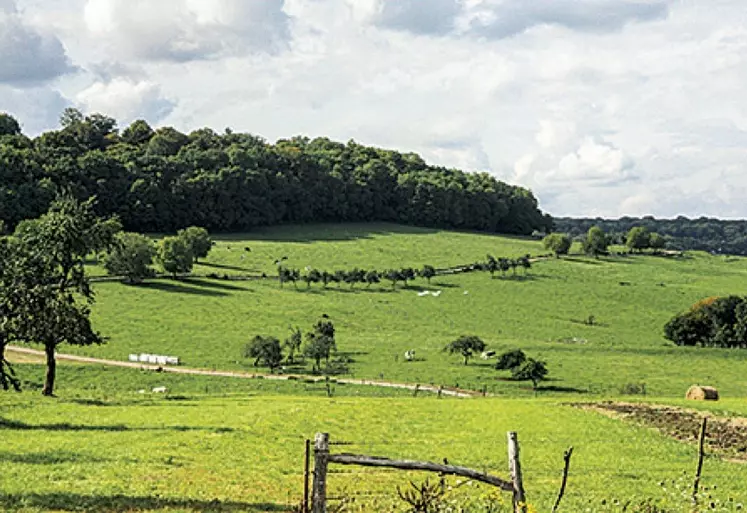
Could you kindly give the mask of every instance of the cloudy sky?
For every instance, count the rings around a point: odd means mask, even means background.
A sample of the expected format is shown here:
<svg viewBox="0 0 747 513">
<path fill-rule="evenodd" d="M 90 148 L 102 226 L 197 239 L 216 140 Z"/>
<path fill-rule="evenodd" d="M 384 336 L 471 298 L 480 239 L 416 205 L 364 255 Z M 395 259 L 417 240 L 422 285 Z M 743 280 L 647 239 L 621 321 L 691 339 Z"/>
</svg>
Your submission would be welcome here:
<svg viewBox="0 0 747 513">
<path fill-rule="evenodd" d="M 624 215 L 747 217 L 747 9 L 741 0 L 0 0 L 0 109 L 17 116 L 30 136 L 56 126 L 60 111 L 68 106 L 114 116 L 121 127 L 138 118 L 188 131 L 202 126 L 251 132 L 271 140 L 302 134 L 419 152 L 431 163 L 475 171 L 488 171 L 503 180 L 532 188 L 544 209 L 554 215 L 614 217 Z"/>
</svg>

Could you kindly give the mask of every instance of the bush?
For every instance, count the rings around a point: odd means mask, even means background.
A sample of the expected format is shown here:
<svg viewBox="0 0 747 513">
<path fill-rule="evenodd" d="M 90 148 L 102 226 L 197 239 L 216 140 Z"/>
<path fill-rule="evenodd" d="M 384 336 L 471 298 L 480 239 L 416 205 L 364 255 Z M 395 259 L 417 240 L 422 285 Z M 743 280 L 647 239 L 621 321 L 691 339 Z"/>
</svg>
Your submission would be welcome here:
<svg viewBox="0 0 747 513">
<path fill-rule="evenodd" d="M 495 366 L 496 370 L 512 370 L 525 362 L 527 358 L 525 354 L 521 349 L 514 350 L 505 352 L 499 356 Z"/>
</svg>

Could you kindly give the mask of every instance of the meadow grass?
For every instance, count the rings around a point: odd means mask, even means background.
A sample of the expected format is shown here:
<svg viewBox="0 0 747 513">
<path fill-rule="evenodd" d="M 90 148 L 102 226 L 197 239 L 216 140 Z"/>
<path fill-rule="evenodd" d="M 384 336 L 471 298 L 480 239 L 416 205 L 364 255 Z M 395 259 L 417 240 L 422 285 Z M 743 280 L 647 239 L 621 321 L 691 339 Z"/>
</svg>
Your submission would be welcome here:
<svg viewBox="0 0 747 513">
<path fill-rule="evenodd" d="M 675 347 L 663 338 L 663 326 L 671 317 L 706 296 L 742 293 L 747 282 L 747 259 L 728 259 L 695 253 L 684 259 L 643 256 L 592 258 L 576 256 L 538 261 L 525 278 L 519 270 L 516 278 L 477 273 L 436 277 L 430 285 L 419 279 L 410 288 L 393 290 L 387 282 L 370 288 L 328 287 L 286 284 L 282 289 L 275 280 L 231 281 L 202 279 L 158 280 L 135 287 L 117 283 L 96 283 L 97 301 L 93 317 L 96 328 L 111 339 L 102 347 L 64 349 L 91 356 L 126 359 L 128 353 L 150 352 L 179 355 L 188 366 L 225 369 L 254 369 L 241 356 L 243 346 L 257 333 L 286 338 L 292 325 L 307 330 L 325 313 L 336 325 L 339 350 L 353 360 L 350 367 L 353 376 L 465 387 L 503 395 L 532 395 L 531 386 L 507 380 L 508 375 L 477 359 L 464 366 L 459 357 L 441 352 L 446 343 L 463 334 L 480 335 L 496 351 L 518 348 L 546 361 L 551 372 L 543 392 L 615 395 L 628 383 L 645 383 L 648 395 L 678 397 L 693 383 L 714 385 L 727 397 L 747 396 L 747 351 Z M 275 272 L 274 260 L 286 255 L 288 266 L 326 269 L 373 268 L 432 265 L 443 266 L 483 260 L 487 254 L 510 257 L 544 252 L 539 241 L 476 234 L 439 231 L 384 225 L 282 227 L 253 234 L 223 236 L 197 273 Z M 443 290 L 440 297 L 417 297 L 418 290 Z M 402 354 L 415 348 L 417 360 L 405 363 Z M 582 322 L 592 314 L 597 321 L 593 327 Z"/>
<path fill-rule="evenodd" d="M 654 431 L 561 404 L 554 400 L 397 398 L 332 398 L 265 396 L 174 400 L 143 398 L 139 403 L 54 401 L 26 394 L 0 396 L 0 427 L 3 443 L 0 453 L 0 510 L 29 513 L 52 511 L 285 511 L 301 498 L 303 442 L 319 430 L 331 433 L 332 440 L 352 443 L 332 450 L 401 458 L 451 462 L 507 476 L 506 431 L 518 430 L 528 499 L 540 511 L 549 511 L 559 483 L 563 451 L 570 445 L 575 447 L 564 511 L 622 511 L 622 504 L 651 497 L 670 511 L 689 511 L 690 505 L 669 484 L 674 480 L 689 488 L 696 459 L 696 448 L 664 438 Z M 395 486 L 407 484 L 408 479 L 424 480 L 425 474 L 333 467 L 329 478 L 330 496 L 353 498 L 348 511 L 405 511 L 396 502 Z M 747 467 L 710 457 L 705 462 L 704 486 L 717 485 L 716 497 L 732 505 L 719 511 L 736 511 L 736 504 L 747 499 Z"/>
</svg>

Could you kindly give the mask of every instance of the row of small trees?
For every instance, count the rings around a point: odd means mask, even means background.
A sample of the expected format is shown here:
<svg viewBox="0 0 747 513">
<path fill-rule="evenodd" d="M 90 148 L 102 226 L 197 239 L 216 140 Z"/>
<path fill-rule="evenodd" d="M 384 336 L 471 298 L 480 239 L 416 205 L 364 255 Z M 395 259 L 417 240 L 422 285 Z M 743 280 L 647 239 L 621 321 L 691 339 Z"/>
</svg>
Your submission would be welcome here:
<svg viewBox="0 0 747 513">
<path fill-rule="evenodd" d="M 189 273 L 198 259 L 207 257 L 213 243 L 207 230 L 200 227 L 193 226 L 179 231 L 176 236 L 165 237 L 157 243 L 147 236 L 138 233 L 126 232 L 118 233 L 104 259 L 104 267 L 110 275 L 124 276 L 129 283 L 134 284 L 155 276 L 155 271 L 152 267 L 154 260 L 160 265 L 164 272 L 174 275 Z"/>
<path fill-rule="evenodd" d="M 243 357 L 254 359 L 254 366 L 261 366 L 268 367 L 272 373 L 279 369 L 284 363 L 293 364 L 297 363 L 296 357 L 301 355 L 310 359 L 314 362 L 313 371 L 318 372 L 322 370 L 322 359 L 326 362 L 328 370 L 330 366 L 330 358 L 337 350 L 335 335 L 335 328 L 332 322 L 328 320 L 320 320 L 314 325 L 313 329 L 304 335 L 298 327 L 292 328 L 290 336 L 282 343 L 276 337 L 260 335 L 255 336 L 243 349 Z"/>
<path fill-rule="evenodd" d="M 407 286 L 408 282 L 420 277 L 430 281 L 436 274 L 435 267 L 425 264 L 421 269 L 417 270 L 412 268 L 390 269 L 382 272 L 357 268 L 348 271 L 338 270 L 332 272 L 309 269 L 302 274 L 299 270 L 280 266 L 278 270 L 278 276 L 281 288 L 284 283 L 290 282 L 297 286 L 297 282 L 302 281 L 309 287 L 313 284 L 321 283 L 325 289 L 332 283 L 339 285 L 346 284 L 353 288 L 357 283 L 365 284 L 369 287 L 374 284 L 378 284 L 385 280 L 390 281 L 394 289 L 399 281 Z"/>
<path fill-rule="evenodd" d="M 623 241 L 630 251 L 636 251 L 641 252 L 646 249 L 658 251 L 666 247 L 666 239 L 657 233 L 650 233 L 646 227 L 638 226 L 632 228 L 625 237 Z M 607 254 L 609 246 L 615 241 L 598 226 L 592 226 L 588 231 L 585 237 L 581 238 L 582 250 L 587 255 L 597 256 Z M 551 233 L 542 240 L 545 249 L 552 251 L 557 257 L 568 254 L 574 240 L 566 233 Z"/>
</svg>

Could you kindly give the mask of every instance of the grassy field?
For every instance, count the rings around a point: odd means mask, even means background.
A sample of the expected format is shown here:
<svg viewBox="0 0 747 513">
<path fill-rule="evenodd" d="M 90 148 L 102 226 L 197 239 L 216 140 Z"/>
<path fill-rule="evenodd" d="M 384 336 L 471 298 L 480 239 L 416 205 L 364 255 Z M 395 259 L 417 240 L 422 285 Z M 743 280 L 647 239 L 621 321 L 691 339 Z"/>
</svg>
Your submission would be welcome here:
<svg viewBox="0 0 747 513">
<path fill-rule="evenodd" d="M 506 476 L 505 432 L 518 430 L 529 501 L 540 511 L 549 511 L 558 486 L 563 451 L 572 444 L 575 448 L 564 511 L 621 511 L 625 502 L 651 497 L 670 511 L 689 511 L 689 504 L 678 495 L 677 486 L 689 489 L 696 460 L 696 448 L 664 438 L 656 432 L 548 400 L 489 399 L 473 400 L 422 398 L 329 398 L 266 396 L 173 400 L 144 398 L 138 402 L 47 400 L 26 394 L 0 396 L 0 427 L 3 443 L 0 453 L 0 509 L 27 513 L 53 511 L 184 511 L 285 511 L 301 498 L 303 440 L 322 430 L 330 432 L 333 440 L 353 443 L 333 450 L 385 456 L 439 461 L 446 456 L 452 462 Z M 350 499 L 347 511 L 395 511 L 395 486 L 406 484 L 408 479 L 424 480 L 426 475 L 335 467 L 329 477 L 330 495 Z M 718 511 L 738 511 L 736 504 L 747 499 L 747 466 L 708 458 L 705 464 L 704 487 L 717 486 Z"/>
<path fill-rule="evenodd" d="M 662 328 L 667 320 L 703 297 L 743 292 L 747 280 L 747 260 L 694 254 L 685 259 L 640 256 L 593 259 L 576 256 L 537 262 L 527 277 L 491 279 L 487 272 L 435 278 L 430 286 L 418 279 L 411 288 L 392 291 L 390 286 L 322 289 L 319 285 L 280 288 L 274 279 L 246 282 L 200 279 L 155 281 L 136 288 L 111 282 L 96 285 L 95 326 L 111 339 L 106 346 L 73 350 L 91 356 L 125 359 L 130 352 L 152 352 L 178 355 L 190 366 L 238 370 L 250 365 L 240 357 L 243 345 L 258 333 L 285 338 L 291 325 L 307 329 L 325 313 L 336 323 L 339 350 L 354 360 L 350 370 L 354 376 L 466 387 L 511 396 L 532 394 L 526 384 L 508 381 L 489 364 L 477 360 L 464 367 L 459 358 L 441 352 L 449 341 L 462 334 L 478 334 L 496 351 L 519 348 L 548 362 L 550 376 L 545 393 L 616 394 L 626 383 L 645 383 L 649 395 L 679 397 L 692 383 L 713 384 L 726 396 L 747 396 L 747 351 L 677 348 L 663 338 Z M 196 268 L 199 273 L 275 272 L 274 260 L 287 255 L 287 266 L 335 269 L 433 265 L 444 266 L 483 260 L 486 253 L 509 257 L 544 252 L 539 241 L 381 225 L 287 227 L 256 234 L 221 238 L 205 263 Z M 417 297 L 421 289 L 442 290 L 441 297 Z M 419 361 L 403 362 L 402 353 L 414 348 Z M 597 320 L 595 327 L 580 322 L 592 314 Z"/>
<path fill-rule="evenodd" d="M 747 416 L 747 351 L 676 348 L 661 336 L 667 319 L 707 296 L 743 293 L 747 280 L 747 259 L 693 254 L 681 259 L 648 256 L 546 259 L 536 263 L 525 278 L 477 273 L 436 277 L 430 285 L 419 279 L 406 289 L 383 284 L 372 288 L 281 286 L 274 279 L 243 281 L 213 279 L 157 280 L 135 287 L 111 282 L 95 284 L 94 325 L 110 339 L 105 346 L 61 350 L 96 357 L 126 360 L 129 353 L 147 352 L 180 356 L 187 367 L 256 370 L 240 354 L 245 343 L 258 333 L 285 339 L 292 325 L 307 330 L 325 313 L 335 323 L 339 350 L 352 361 L 349 372 L 356 377 L 489 390 L 495 397 L 460 400 L 396 390 L 336 384 L 331 399 L 323 383 L 169 375 L 146 371 L 66 364 L 58 367 L 58 400 L 37 398 L 44 368 L 25 356 L 17 366 L 27 392 L 0 395 L 0 510 L 28 513 L 82 511 L 130 512 L 285 511 L 300 499 L 303 440 L 320 430 L 353 444 L 340 451 L 451 462 L 506 475 L 505 432 L 518 430 L 530 502 L 540 511 L 549 511 L 559 484 L 563 450 L 575 446 L 569 490 L 562 511 L 624 511 L 625 504 L 651 497 L 672 511 L 691 511 L 681 492 L 690 486 L 697 455 L 694 447 L 665 437 L 652 429 L 573 407 L 569 403 L 618 396 L 624 385 L 646 383 L 646 401 L 693 407 L 724 416 Z M 487 253 L 508 257 L 544 253 L 539 241 L 381 225 L 285 227 L 251 234 L 220 237 L 209 257 L 195 269 L 198 274 L 276 274 L 275 260 L 285 256 L 288 267 L 327 269 L 447 266 L 484 260 Z M 479 335 L 496 351 L 518 348 L 547 361 L 551 377 L 537 394 L 477 358 L 467 366 L 441 349 L 462 333 Z M 347 511 L 395 511 L 396 485 L 427 476 L 338 468 L 330 476 L 332 495 L 350 500 Z M 707 457 L 705 486 L 717 485 L 714 511 L 738 511 L 737 503 L 747 504 L 747 466 Z M 680 398 L 693 382 L 719 387 L 723 400 L 715 404 L 688 403 Z M 418 297 L 423 289 L 443 291 L 440 297 Z M 146 392 L 157 385 L 170 388 L 166 396 Z M 402 354 L 415 348 L 417 361 L 405 362 Z M 592 326 L 581 322 L 592 314 L 597 322 Z"/>
</svg>

